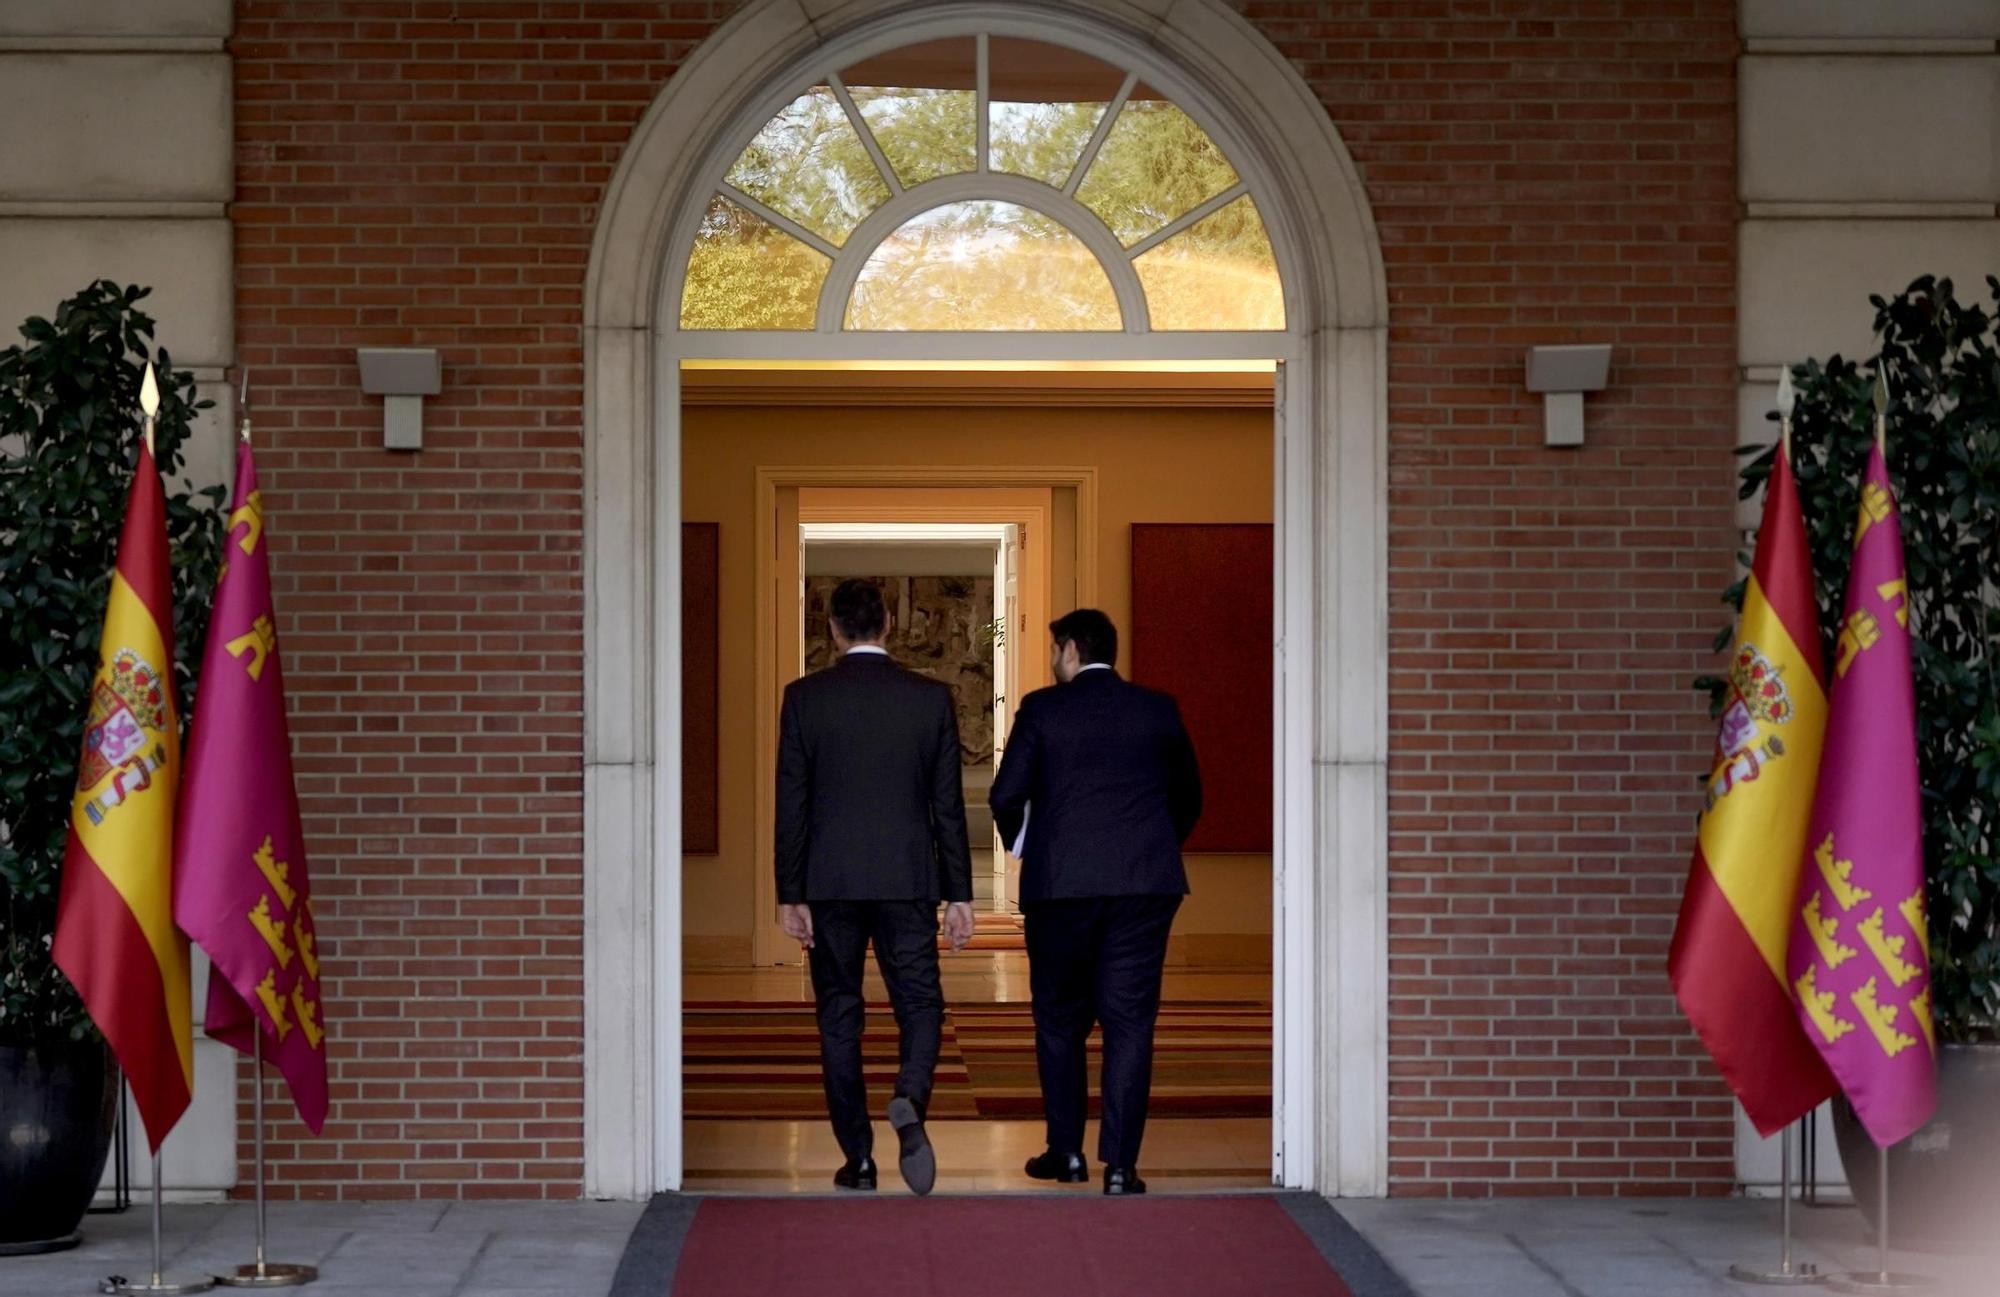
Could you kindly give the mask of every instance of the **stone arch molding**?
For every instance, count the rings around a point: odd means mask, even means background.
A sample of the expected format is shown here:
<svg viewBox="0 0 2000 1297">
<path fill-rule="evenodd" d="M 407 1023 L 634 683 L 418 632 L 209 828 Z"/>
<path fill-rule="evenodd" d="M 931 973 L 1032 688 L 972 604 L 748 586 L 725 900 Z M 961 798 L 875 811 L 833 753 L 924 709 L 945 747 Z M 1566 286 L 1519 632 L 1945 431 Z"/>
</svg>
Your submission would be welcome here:
<svg viewBox="0 0 2000 1297">
<path fill-rule="evenodd" d="M 1284 1184 L 1357 1197 L 1386 1193 L 1386 292 L 1377 236 L 1358 173 L 1323 108 L 1284 56 L 1221 0 L 1000 0 L 911 4 L 910 0 L 750 0 L 692 55 L 645 114 L 606 190 L 585 285 L 585 1192 L 628 1199 L 679 1186 L 679 809 L 677 580 L 679 544 L 677 371 L 662 339 L 675 326 L 681 266 L 714 175 L 829 46 L 1003 27 L 1103 52 L 1152 77 L 1197 115 L 1254 186 L 1284 280 L 1289 337 L 1279 449 L 1280 669 L 1288 702 L 1280 720 L 1279 798 L 1283 818 L 1278 949 L 1280 1131 L 1290 1131 L 1278 1177 Z"/>
</svg>

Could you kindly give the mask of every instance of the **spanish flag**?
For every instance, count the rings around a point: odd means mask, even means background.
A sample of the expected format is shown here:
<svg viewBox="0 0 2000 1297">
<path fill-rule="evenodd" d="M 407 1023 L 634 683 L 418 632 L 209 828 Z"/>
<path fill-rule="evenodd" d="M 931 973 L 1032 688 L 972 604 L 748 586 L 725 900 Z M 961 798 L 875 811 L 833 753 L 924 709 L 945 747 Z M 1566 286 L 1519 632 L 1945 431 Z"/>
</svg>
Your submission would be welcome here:
<svg viewBox="0 0 2000 1297">
<path fill-rule="evenodd" d="M 179 764 L 179 729 L 173 692 L 172 608 L 164 494 L 151 447 L 142 443 L 130 489 L 101 639 L 99 665 L 88 700 L 88 716 L 63 868 L 53 955 L 108 1041 L 130 1085 L 154 1152 L 190 1103 L 193 1079 L 189 945 L 172 916 L 171 864 Z"/>
<path fill-rule="evenodd" d="M 1787 954 L 1828 713 L 1810 554 L 1787 442 L 1777 452 L 1729 669 L 1729 684 L 1687 886 L 1669 957 L 1669 976 L 1678 1000 L 1758 1130 L 1768 1136 L 1806 1114 L 1834 1093 L 1834 1080 L 1800 1025 L 1787 971 Z"/>
</svg>

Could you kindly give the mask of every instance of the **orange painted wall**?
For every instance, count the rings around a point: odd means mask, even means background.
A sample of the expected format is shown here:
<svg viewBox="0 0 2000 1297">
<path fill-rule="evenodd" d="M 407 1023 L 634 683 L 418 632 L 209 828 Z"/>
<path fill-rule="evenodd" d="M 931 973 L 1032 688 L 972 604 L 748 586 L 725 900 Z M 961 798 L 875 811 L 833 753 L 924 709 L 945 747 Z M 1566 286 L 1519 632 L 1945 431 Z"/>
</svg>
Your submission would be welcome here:
<svg viewBox="0 0 2000 1297">
<path fill-rule="evenodd" d="M 747 958 L 754 869 L 771 867 L 755 859 L 754 780 L 770 776 L 754 768 L 755 471 L 760 465 L 1095 466 L 1099 474 L 1097 603 L 1122 626 L 1130 623 L 1130 525 L 1135 522 L 1269 522 L 1273 495 L 1271 420 L 1269 409 L 1119 407 L 691 406 L 683 420 L 683 497 L 686 519 L 720 523 L 720 851 L 713 856 L 687 858 L 684 876 L 686 953 L 689 963 L 731 963 Z M 1270 931 L 1270 857 L 1215 855 L 1190 858 L 1192 896 L 1176 925 L 1177 934 L 1262 934 Z M 1045 640 L 1023 648 L 1044 653 Z"/>
</svg>

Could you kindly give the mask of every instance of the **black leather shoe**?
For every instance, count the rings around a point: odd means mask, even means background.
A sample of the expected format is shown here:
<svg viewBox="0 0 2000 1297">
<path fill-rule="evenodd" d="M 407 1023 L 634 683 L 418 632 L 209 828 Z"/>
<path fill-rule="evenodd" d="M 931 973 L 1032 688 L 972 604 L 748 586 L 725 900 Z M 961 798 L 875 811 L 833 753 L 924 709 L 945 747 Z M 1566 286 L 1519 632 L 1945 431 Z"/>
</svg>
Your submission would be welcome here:
<svg viewBox="0 0 2000 1297">
<path fill-rule="evenodd" d="M 919 1196 L 929 1194 L 934 1187 L 936 1175 L 936 1160 L 921 1119 L 910 1099 L 898 1096 L 888 1105 L 887 1115 L 900 1140 L 899 1170 L 908 1187 Z"/>
<path fill-rule="evenodd" d="M 1088 1183 L 1088 1164 L 1081 1153 L 1059 1153 L 1051 1149 L 1028 1160 L 1025 1167 L 1026 1174 L 1031 1178 L 1068 1184 Z"/>
<path fill-rule="evenodd" d="M 877 1168 L 872 1157 L 865 1156 L 860 1158 L 850 1158 L 834 1175 L 834 1186 L 844 1189 L 873 1191 L 877 1188 Z"/>
<path fill-rule="evenodd" d="M 1146 1183 L 1139 1177 L 1135 1167 L 1105 1167 L 1103 1179 L 1103 1193 L 1107 1196 L 1121 1196 L 1142 1195 L 1146 1193 Z"/>
</svg>

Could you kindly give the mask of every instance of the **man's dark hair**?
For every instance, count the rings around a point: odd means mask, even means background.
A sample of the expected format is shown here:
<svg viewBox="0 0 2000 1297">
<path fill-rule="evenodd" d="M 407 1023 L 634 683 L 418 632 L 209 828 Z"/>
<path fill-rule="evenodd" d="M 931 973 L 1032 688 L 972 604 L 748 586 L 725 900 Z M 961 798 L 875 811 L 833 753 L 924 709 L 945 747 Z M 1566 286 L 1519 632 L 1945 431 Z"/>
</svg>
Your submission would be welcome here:
<svg viewBox="0 0 2000 1297">
<path fill-rule="evenodd" d="M 1052 622 L 1050 628 L 1055 645 L 1060 649 L 1065 644 L 1075 643 L 1081 664 L 1116 665 L 1118 638 L 1116 627 L 1107 615 L 1097 609 L 1077 609 Z"/>
<path fill-rule="evenodd" d="M 849 643 L 869 642 L 880 638 L 886 629 L 887 613 L 880 589 L 872 582 L 858 578 L 844 581 L 833 591 L 829 607 L 831 623 Z"/>
</svg>

